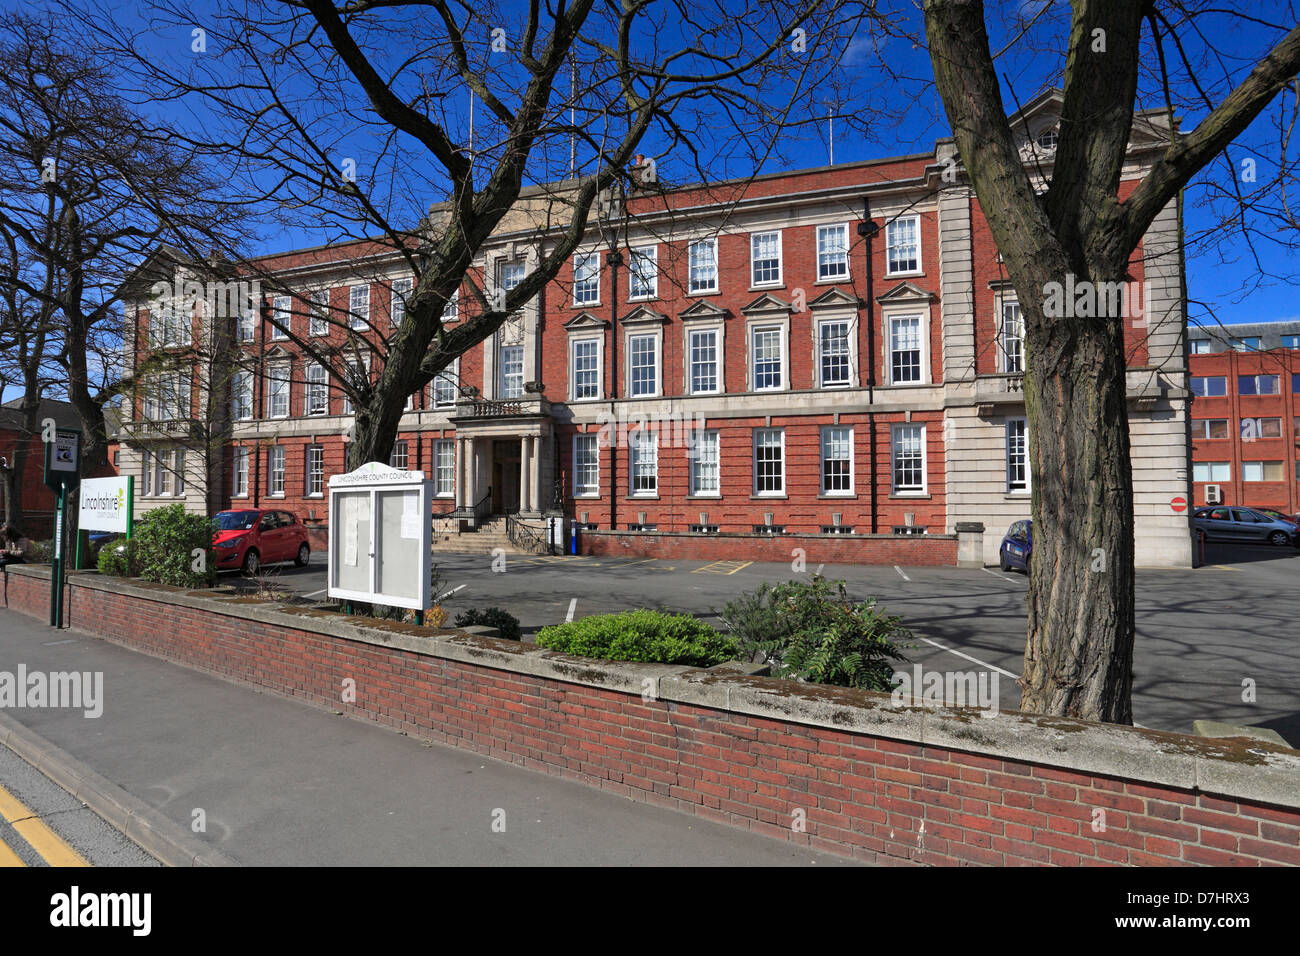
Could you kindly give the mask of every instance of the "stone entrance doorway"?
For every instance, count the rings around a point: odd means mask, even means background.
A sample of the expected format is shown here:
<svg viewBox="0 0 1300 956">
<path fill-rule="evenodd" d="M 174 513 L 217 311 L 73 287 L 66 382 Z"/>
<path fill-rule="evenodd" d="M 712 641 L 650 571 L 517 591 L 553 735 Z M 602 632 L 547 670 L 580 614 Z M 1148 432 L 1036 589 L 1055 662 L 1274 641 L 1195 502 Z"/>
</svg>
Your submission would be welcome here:
<svg viewBox="0 0 1300 956">
<path fill-rule="evenodd" d="M 495 439 L 492 444 L 492 509 L 494 514 L 512 513 L 519 511 L 521 506 L 520 481 L 522 454 L 521 439 Z"/>
</svg>

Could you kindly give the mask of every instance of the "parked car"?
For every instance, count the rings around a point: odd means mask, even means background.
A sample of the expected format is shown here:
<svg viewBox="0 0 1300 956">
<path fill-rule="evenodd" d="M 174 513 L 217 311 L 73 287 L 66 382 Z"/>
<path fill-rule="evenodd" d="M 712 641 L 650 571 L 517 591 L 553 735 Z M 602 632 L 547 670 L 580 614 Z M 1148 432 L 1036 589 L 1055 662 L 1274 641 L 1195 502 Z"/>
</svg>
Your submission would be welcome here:
<svg viewBox="0 0 1300 956">
<path fill-rule="evenodd" d="M 255 575 L 263 565 L 292 561 L 299 566 L 306 566 L 310 559 L 310 548 L 307 529 L 291 512 L 279 510 L 242 509 L 219 512 L 214 518 L 217 528 L 213 543 L 218 556 L 218 568 L 222 570 L 241 569 L 245 574 Z"/>
<path fill-rule="evenodd" d="M 1248 506 L 1253 510 L 1260 513 L 1296 526 L 1300 531 L 1300 516 L 1294 515 L 1289 515 L 1276 509 Z"/>
<path fill-rule="evenodd" d="M 1026 519 L 1012 523 L 1000 545 L 1000 566 L 1003 571 L 1019 569 L 1029 574 L 1033 546 L 1032 533 L 1032 519 Z"/>
<path fill-rule="evenodd" d="M 1290 519 L 1276 517 L 1258 509 L 1235 506 L 1199 507 L 1194 514 L 1193 524 L 1197 531 L 1204 534 L 1208 540 L 1247 542 L 1266 542 L 1278 546 L 1300 544 L 1300 528 Z"/>
</svg>

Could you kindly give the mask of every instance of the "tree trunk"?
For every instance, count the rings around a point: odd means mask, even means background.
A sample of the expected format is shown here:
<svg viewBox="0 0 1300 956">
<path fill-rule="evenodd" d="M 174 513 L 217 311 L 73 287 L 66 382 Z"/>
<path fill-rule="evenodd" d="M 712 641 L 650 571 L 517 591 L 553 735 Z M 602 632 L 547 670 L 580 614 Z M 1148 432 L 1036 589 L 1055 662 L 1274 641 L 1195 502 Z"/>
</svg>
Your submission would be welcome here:
<svg viewBox="0 0 1300 956">
<path fill-rule="evenodd" d="M 17 462 L 11 462 L 10 466 L 0 466 L 0 483 L 3 487 L 4 499 L 4 508 L 3 523 L 18 525 L 18 517 L 21 513 L 21 482 L 17 479 L 21 473 Z M 13 458 L 17 458 L 17 449 Z"/>
<path fill-rule="evenodd" d="M 1025 711 L 1131 724 L 1130 698 L 1134 626 L 1133 525 L 1122 316 L 1097 314 L 1110 305 L 1078 310 L 1067 291 L 1087 280 L 1125 280 L 1130 249 L 1115 208 L 1118 176 L 1126 146 L 1132 105 L 1132 71 L 1136 71 L 1136 32 L 1117 32 L 1108 68 L 1075 56 L 1066 70 L 1102 70 L 1083 81 L 1094 94 L 1103 89 L 1110 97 L 1109 108 L 1089 116 L 1085 136 L 1062 117 L 1062 143 L 1056 155 L 1053 184 L 1044 197 L 1037 194 L 1010 128 L 990 50 L 979 0 L 926 0 L 925 9 L 932 65 L 959 151 L 1015 290 L 1026 326 L 1025 398 L 1032 486 L 1033 545 L 1022 705 Z M 1076 8 L 1071 50 L 1088 36 L 1092 6 Z M 1049 309 L 1051 284 L 1060 284 L 1059 300 Z M 1066 114 L 1071 107 L 1071 84 L 1067 78 Z M 1113 0 L 1100 4 L 1118 18 Z"/>
<path fill-rule="evenodd" d="M 1127 724 L 1132 722 L 1131 699 L 1134 610 L 1133 502 L 1127 410 L 1122 316 L 1083 319 L 1046 316 L 1041 289 L 1046 281 L 1063 282 L 1061 275 L 1040 282 L 1015 282 L 1025 320 L 1029 366 L 1025 387 L 1032 475 L 1033 545 L 1028 603 L 1028 628 L 1021 707 L 1027 711 Z M 1105 278 L 1123 281 L 1123 273 Z"/>
<path fill-rule="evenodd" d="M 350 471 L 370 461 L 388 463 L 397 436 L 404 403 L 396 408 L 396 412 L 384 409 L 377 394 L 368 404 L 355 406 L 354 425 L 352 439 L 348 446 L 346 469 Z"/>
</svg>

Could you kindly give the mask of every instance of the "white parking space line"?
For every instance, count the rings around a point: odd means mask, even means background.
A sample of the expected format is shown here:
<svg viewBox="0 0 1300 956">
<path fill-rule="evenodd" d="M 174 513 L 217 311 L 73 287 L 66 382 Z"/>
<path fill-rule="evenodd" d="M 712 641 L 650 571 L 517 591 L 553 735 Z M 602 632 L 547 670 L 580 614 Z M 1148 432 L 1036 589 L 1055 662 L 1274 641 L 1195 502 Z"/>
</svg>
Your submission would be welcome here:
<svg viewBox="0 0 1300 956">
<path fill-rule="evenodd" d="M 933 646 L 939 649 L 963 658 L 981 666 L 987 668 L 1014 680 L 1019 680 L 1020 675 L 1016 675 L 996 666 L 980 660 L 972 656 L 945 646 L 931 639 L 922 637 L 920 640 Z"/>
<path fill-rule="evenodd" d="M 576 611 L 577 598 L 573 598 L 570 603 L 566 617 L 566 623 L 572 622 Z"/>
<path fill-rule="evenodd" d="M 304 595 L 302 595 L 306 598 L 312 598 L 322 594 L 326 594 L 327 588 L 324 588 Z"/>
<path fill-rule="evenodd" d="M 439 602 L 462 589 L 468 585 L 461 585 L 448 591 L 438 597 Z"/>
<path fill-rule="evenodd" d="M 894 566 L 894 568 L 903 579 L 910 582 L 910 578 L 905 574 L 899 566 Z"/>
<path fill-rule="evenodd" d="M 993 576 L 1001 578 L 1016 584 L 1016 579 L 994 571 L 986 567 L 981 569 L 987 573 L 991 574 Z"/>
</svg>

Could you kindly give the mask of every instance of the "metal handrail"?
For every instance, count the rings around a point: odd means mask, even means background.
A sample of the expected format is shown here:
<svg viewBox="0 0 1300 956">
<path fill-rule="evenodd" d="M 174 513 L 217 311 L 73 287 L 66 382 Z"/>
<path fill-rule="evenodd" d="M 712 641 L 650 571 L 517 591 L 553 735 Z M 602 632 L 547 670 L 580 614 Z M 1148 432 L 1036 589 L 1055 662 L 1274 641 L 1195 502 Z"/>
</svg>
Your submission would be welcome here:
<svg viewBox="0 0 1300 956">
<path fill-rule="evenodd" d="M 475 524 L 476 525 L 489 516 L 491 512 L 491 508 L 492 488 L 489 486 L 484 496 L 472 506 L 472 513 Z"/>
<path fill-rule="evenodd" d="M 552 553 L 550 541 L 542 536 L 539 530 L 523 523 L 515 514 L 507 513 L 505 517 L 507 537 L 511 544 L 520 549 L 532 553 Z"/>
</svg>

